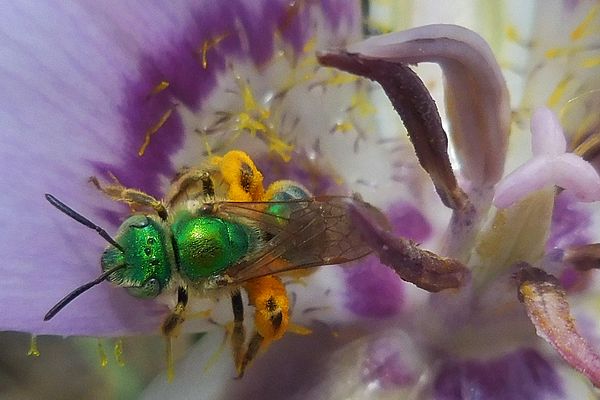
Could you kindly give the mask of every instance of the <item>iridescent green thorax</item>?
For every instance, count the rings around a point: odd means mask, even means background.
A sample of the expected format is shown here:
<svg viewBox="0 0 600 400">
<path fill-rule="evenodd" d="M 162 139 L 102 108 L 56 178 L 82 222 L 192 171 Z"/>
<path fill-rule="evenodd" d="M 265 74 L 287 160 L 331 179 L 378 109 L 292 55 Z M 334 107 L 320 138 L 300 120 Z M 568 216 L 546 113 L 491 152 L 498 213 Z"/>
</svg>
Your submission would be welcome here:
<svg viewBox="0 0 600 400">
<path fill-rule="evenodd" d="M 211 216 L 196 215 L 185 210 L 177 214 L 174 222 L 171 227 L 178 255 L 179 269 L 183 277 L 195 283 L 201 280 L 218 274 L 244 257 L 251 246 L 251 237 L 248 230 L 240 224 Z"/>
<path fill-rule="evenodd" d="M 127 267 L 110 275 L 109 280 L 117 285 L 127 287 L 131 294 L 138 297 L 155 297 L 166 287 L 171 277 L 171 272 L 173 256 L 170 238 L 159 221 L 143 215 L 133 215 L 122 224 L 115 240 L 125 249 L 124 253 L 112 246 L 106 249 L 102 256 L 101 263 L 104 272 L 118 265 L 127 264 Z"/>
</svg>

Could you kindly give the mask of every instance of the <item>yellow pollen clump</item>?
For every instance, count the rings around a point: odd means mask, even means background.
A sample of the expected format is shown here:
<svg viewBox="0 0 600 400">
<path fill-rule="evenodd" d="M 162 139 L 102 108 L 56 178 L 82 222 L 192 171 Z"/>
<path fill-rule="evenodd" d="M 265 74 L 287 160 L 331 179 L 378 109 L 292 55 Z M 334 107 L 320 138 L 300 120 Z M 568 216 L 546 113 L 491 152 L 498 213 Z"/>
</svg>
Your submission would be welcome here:
<svg viewBox="0 0 600 400">
<path fill-rule="evenodd" d="M 219 168 L 224 181 L 229 185 L 229 190 L 227 196 L 230 201 L 258 201 L 262 199 L 264 192 L 263 181 L 263 177 L 260 171 L 259 172 L 251 158 L 245 153 L 241 151 L 230 151 L 222 157 L 214 156 L 210 162 Z"/>
</svg>

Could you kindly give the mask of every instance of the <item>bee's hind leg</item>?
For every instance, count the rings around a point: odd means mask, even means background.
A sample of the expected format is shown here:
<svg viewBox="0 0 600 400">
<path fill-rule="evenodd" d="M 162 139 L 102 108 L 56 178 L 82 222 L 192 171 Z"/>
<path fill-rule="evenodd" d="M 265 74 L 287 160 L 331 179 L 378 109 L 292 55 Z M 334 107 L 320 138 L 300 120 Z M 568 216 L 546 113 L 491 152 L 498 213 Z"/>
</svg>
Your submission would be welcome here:
<svg viewBox="0 0 600 400">
<path fill-rule="evenodd" d="M 240 375 L 240 368 L 243 355 L 243 347 L 245 340 L 245 329 L 243 324 L 244 320 L 244 310 L 243 301 L 239 288 L 231 294 L 232 308 L 234 316 L 234 322 L 233 329 L 231 333 L 231 344 L 233 353 L 234 361 L 238 375 Z"/>
<path fill-rule="evenodd" d="M 114 183 L 105 185 L 101 185 L 98 179 L 94 176 L 90 177 L 89 180 L 95 187 L 113 200 L 126 203 L 132 207 L 149 207 L 155 210 L 155 211 L 162 220 L 166 220 L 168 216 L 166 206 L 161 201 L 150 195 L 142 191 L 136 189 L 128 188 L 122 185 L 115 176 L 111 174 L 114 181 Z"/>
<path fill-rule="evenodd" d="M 249 303 L 255 307 L 255 323 L 256 331 L 249 343 L 246 352 L 236 365 L 237 367 L 238 377 L 242 377 L 246 369 L 256 356 L 261 348 L 264 349 L 269 346 L 272 341 L 282 338 L 285 333 L 288 329 L 289 321 L 289 301 L 285 287 L 279 278 L 272 276 L 266 276 L 248 281 L 244 286 L 248 293 L 249 299 Z"/>
</svg>

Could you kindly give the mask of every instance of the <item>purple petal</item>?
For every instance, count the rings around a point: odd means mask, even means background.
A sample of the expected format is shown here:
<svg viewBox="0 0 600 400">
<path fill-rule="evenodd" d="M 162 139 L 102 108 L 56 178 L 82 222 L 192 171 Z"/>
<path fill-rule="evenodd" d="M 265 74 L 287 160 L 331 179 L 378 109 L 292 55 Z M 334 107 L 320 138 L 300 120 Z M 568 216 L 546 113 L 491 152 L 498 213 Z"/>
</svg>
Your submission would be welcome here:
<svg viewBox="0 0 600 400">
<path fill-rule="evenodd" d="M 359 316 L 371 318 L 388 318 L 398 314 L 406 308 L 406 290 L 402 281 L 393 271 L 380 263 L 377 258 L 369 257 L 358 265 L 351 265 L 344 269 L 346 288 L 346 298 L 345 305 L 350 311 Z M 426 220 L 424 215 L 415 207 L 409 203 L 401 201 L 393 204 L 387 213 L 395 235 L 422 242 L 430 237 L 432 230 L 431 224 Z"/>
<path fill-rule="evenodd" d="M 533 114 L 531 118 L 532 148 L 532 152 L 534 156 L 538 156 L 545 155 L 549 156 L 558 155 L 566 152 L 566 140 L 561 126 L 555 114 L 550 109 L 543 107 L 539 107 Z"/>
<path fill-rule="evenodd" d="M 384 390 L 388 390 L 400 387 L 410 386 L 416 383 L 418 377 L 418 373 L 415 369 L 416 365 L 408 363 L 407 356 L 410 352 L 410 349 L 405 348 L 406 344 L 400 338 L 384 337 L 372 341 L 368 346 L 366 352 L 366 358 L 363 362 L 362 368 L 363 372 L 363 380 L 366 385 L 376 383 Z"/>
<path fill-rule="evenodd" d="M 165 182 L 184 164 L 198 164 L 201 159 L 202 148 L 189 148 L 181 152 L 184 141 L 192 137 L 199 122 L 190 118 L 206 106 L 209 96 L 218 95 L 217 77 L 225 73 L 228 61 L 259 67 L 275 54 L 276 36 L 282 33 L 283 43 L 298 49 L 313 33 L 315 8 L 323 5 L 325 24 L 345 32 L 358 16 L 355 5 L 333 0 L 324 0 L 322 4 L 308 3 L 294 11 L 287 1 L 184 2 L 168 2 L 169 7 L 147 2 L 85 2 L 62 4 L 37 4 L 13 3 L 2 8 L 0 71 L 2 129 L 0 155 L 5 173 L 0 176 L 2 218 L 3 269 L 4 284 L 0 300 L 9 311 L 0 318 L 0 329 L 69 335 L 120 335 L 125 333 L 154 332 L 166 308 L 153 302 L 136 300 L 121 290 L 104 283 L 81 296 L 49 322 L 41 321 L 45 312 L 65 294 L 99 274 L 99 257 L 106 243 L 93 232 L 69 219 L 47 204 L 43 197 L 46 192 L 53 194 L 111 232 L 128 211 L 105 198 L 87 183 L 88 176 L 113 172 L 126 185 L 136 187 L 158 196 L 163 194 Z M 198 47 L 220 35 L 226 36 L 207 53 L 208 67 L 204 69 L 197 53 Z M 157 126 L 164 119 L 142 157 L 137 154 L 147 133 Z M 161 81 L 169 82 L 164 90 L 153 93 Z"/>
<path fill-rule="evenodd" d="M 546 246 L 547 250 L 558 248 L 565 249 L 571 246 L 580 245 L 590 243 L 592 239 L 590 230 L 591 224 L 591 212 L 578 203 L 572 194 L 563 191 L 560 195 L 556 196 L 552 217 L 552 221 L 550 233 Z"/>
<path fill-rule="evenodd" d="M 144 398 L 150 399 L 169 398 L 224 398 L 293 399 L 328 399 L 332 400 L 346 398 L 366 399 L 381 398 L 401 398 L 414 388 L 414 384 L 425 366 L 420 353 L 420 347 L 403 332 L 396 330 L 364 334 L 356 340 L 356 330 L 336 330 L 334 335 L 329 327 L 321 326 L 308 336 L 287 335 L 284 339 L 273 344 L 272 349 L 259 357 L 241 380 L 233 379 L 233 367 L 227 348 L 214 362 L 209 361 L 222 342 L 222 336 L 215 332 L 208 333 L 182 361 L 178 363 L 173 384 L 167 384 L 164 376 L 158 376 L 146 390 Z M 202 393 L 198 393 L 198 387 L 203 387 Z"/>
<path fill-rule="evenodd" d="M 503 356 L 485 361 L 473 360 L 464 360 L 460 361 L 450 360 L 442 364 L 434 380 L 434 399 L 440 400 L 482 399 L 499 400 L 527 399 L 531 400 L 553 398 L 562 398 L 564 392 L 558 374 L 551 364 L 533 349 L 523 349 Z"/>
<path fill-rule="evenodd" d="M 432 226 L 419 209 L 413 205 L 407 202 L 400 201 L 393 204 L 386 213 L 392 226 L 394 235 L 405 237 L 421 244 L 431 238 L 432 232 Z"/>
<path fill-rule="evenodd" d="M 370 257 L 364 261 L 360 261 L 360 265 L 351 265 L 344 269 L 346 285 L 346 293 L 347 299 L 345 305 L 350 311 L 359 316 L 371 318 L 388 318 L 398 314 L 403 309 L 404 303 L 404 290 L 402 280 L 393 270 L 382 265 L 376 257 Z"/>
<path fill-rule="evenodd" d="M 461 170 L 464 176 L 478 185 L 494 185 L 502 176 L 510 122 L 510 110 L 508 93 L 503 76 L 491 50 L 485 41 L 477 34 L 465 28 L 453 25 L 429 25 L 400 32 L 374 37 L 348 47 L 348 51 L 366 57 L 411 64 L 423 62 L 438 62 L 443 70 L 446 82 L 445 91 L 446 105 L 452 129 L 451 138 L 462 165 Z"/>
</svg>

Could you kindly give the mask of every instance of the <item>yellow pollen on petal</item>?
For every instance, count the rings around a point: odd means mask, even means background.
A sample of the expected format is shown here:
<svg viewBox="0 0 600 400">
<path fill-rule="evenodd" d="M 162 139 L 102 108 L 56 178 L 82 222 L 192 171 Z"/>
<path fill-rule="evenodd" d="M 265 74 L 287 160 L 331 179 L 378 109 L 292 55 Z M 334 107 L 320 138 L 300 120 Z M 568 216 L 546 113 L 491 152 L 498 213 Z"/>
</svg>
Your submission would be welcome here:
<svg viewBox="0 0 600 400">
<path fill-rule="evenodd" d="M 506 27 L 506 34 L 509 40 L 513 42 L 520 43 L 521 41 L 521 37 L 516 27 L 516 26 L 511 24 Z"/>
<path fill-rule="evenodd" d="M 600 56 L 594 56 L 596 57 L 591 57 L 584 60 L 581 65 L 585 68 L 593 68 L 599 66 L 600 66 Z"/>
<path fill-rule="evenodd" d="M 351 123 L 347 121 L 340 121 L 335 124 L 335 125 L 333 129 L 334 132 L 337 132 L 346 133 L 354 130 L 354 125 Z"/>
<path fill-rule="evenodd" d="M 596 4 L 596 5 L 592 7 L 588 13 L 582 21 L 570 34 L 571 40 L 576 41 L 593 32 L 589 28 L 593 26 L 592 23 L 597 16 L 600 11 L 600 4 Z"/>
<path fill-rule="evenodd" d="M 575 51 L 575 47 L 559 47 L 555 48 L 551 48 L 545 51 L 545 57 L 549 59 L 553 59 L 564 56 L 568 55 Z"/>
<path fill-rule="evenodd" d="M 359 90 L 353 95 L 351 105 L 351 109 L 355 109 L 358 111 L 359 115 L 363 117 L 367 117 L 375 114 L 376 110 L 373 104 L 372 99 L 370 99 L 367 90 Z"/>
<path fill-rule="evenodd" d="M 559 82 L 549 97 L 547 103 L 548 107 L 556 107 L 563 95 L 564 95 L 568 85 L 572 81 L 572 76 L 568 75 Z"/>
<path fill-rule="evenodd" d="M 115 342 L 114 347 L 114 357 L 117 364 L 122 367 L 126 365 L 125 364 L 123 357 L 123 339 L 119 339 Z"/>
<path fill-rule="evenodd" d="M 303 48 L 303 52 L 306 53 L 313 53 L 316 47 L 316 36 L 312 36 L 305 44 Z"/>
<path fill-rule="evenodd" d="M 108 359 L 101 339 L 97 339 L 97 348 L 100 360 L 100 364 L 103 368 L 107 366 L 108 364 Z"/>
<path fill-rule="evenodd" d="M 312 334 L 312 330 L 310 328 L 290 322 L 288 326 L 288 327 L 287 331 L 298 335 L 303 335 L 303 336 Z"/>
<path fill-rule="evenodd" d="M 147 148 L 150 143 L 151 136 L 157 133 L 161 129 L 171 116 L 174 108 L 170 108 L 165 112 L 155 124 L 146 131 L 144 142 L 140 148 L 138 152 L 138 156 L 143 156 Z"/>
<path fill-rule="evenodd" d="M 274 128 L 270 109 L 260 104 L 256 99 L 249 84 L 241 81 L 241 78 L 237 77 L 241 87 L 241 92 L 244 110 L 237 115 L 235 129 L 237 131 L 246 131 L 255 136 L 260 135 L 268 145 L 270 150 L 278 154 L 286 162 L 290 160 L 293 146 L 283 141 Z"/>
<path fill-rule="evenodd" d="M 28 356 L 32 356 L 39 357 L 40 355 L 37 342 L 37 336 L 35 335 L 31 335 L 30 340 L 30 346 L 27 354 Z"/>
<path fill-rule="evenodd" d="M 359 79 L 357 76 L 346 73 L 340 73 L 336 72 L 332 74 L 332 77 L 327 80 L 327 84 L 333 86 L 339 86 L 355 82 Z"/>
</svg>

